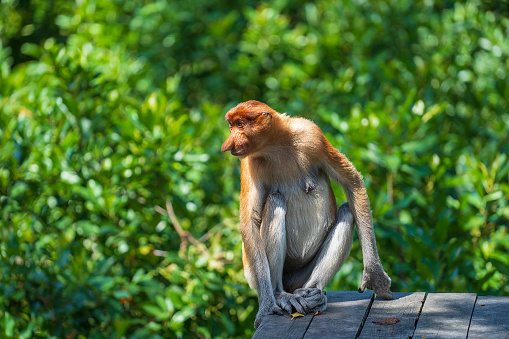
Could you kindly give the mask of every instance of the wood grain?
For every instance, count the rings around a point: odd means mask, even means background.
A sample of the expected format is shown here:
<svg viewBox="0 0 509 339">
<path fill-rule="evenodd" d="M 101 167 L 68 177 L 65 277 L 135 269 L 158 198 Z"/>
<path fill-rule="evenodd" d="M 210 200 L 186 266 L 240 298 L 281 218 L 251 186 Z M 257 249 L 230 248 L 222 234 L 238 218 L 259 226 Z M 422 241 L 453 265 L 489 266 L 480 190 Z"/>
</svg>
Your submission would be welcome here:
<svg viewBox="0 0 509 339">
<path fill-rule="evenodd" d="M 477 298 L 468 334 L 468 338 L 478 339 L 485 338 L 504 338 L 509 339 L 509 297 L 491 297 L 481 296 Z"/>
<path fill-rule="evenodd" d="M 476 299 L 476 293 L 428 293 L 413 337 L 430 339 L 435 338 L 466 338 L 467 336 L 470 320 Z"/>
<path fill-rule="evenodd" d="M 315 316 L 308 329 L 304 337 L 305 339 L 340 338 L 355 338 L 358 334 L 367 316 L 368 311 L 373 299 L 373 292 L 369 291 L 362 293 L 356 291 L 340 292 L 333 291 L 327 293 L 327 310 L 322 314 Z"/>
<path fill-rule="evenodd" d="M 377 297 L 371 307 L 368 317 L 360 334 L 359 338 L 408 338 L 412 336 L 414 332 L 416 323 L 424 301 L 426 293 L 422 292 L 405 293 L 395 292 L 393 300 L 387 300 Z M 375 322 L 382 323 L 385 321 L 391 323 L 386 319 L 393 319 L 395 318 L 400 320 L 397 323 L 389 325 L 381 325 L 375 324 Z"/>
<path fill-rule="evenodd" d="M 291 320 L 291 316 L 286 314 L 287 315 L 270 315 L 265 317 L 252 339 L 262 339 L 266 338 L 270 339 L 275 338 L 303 338 L 304 335 L 309 325 L 313 318 L 313 314 L 309 314 L 303 317 L 299 317 Z"/>
</svg>

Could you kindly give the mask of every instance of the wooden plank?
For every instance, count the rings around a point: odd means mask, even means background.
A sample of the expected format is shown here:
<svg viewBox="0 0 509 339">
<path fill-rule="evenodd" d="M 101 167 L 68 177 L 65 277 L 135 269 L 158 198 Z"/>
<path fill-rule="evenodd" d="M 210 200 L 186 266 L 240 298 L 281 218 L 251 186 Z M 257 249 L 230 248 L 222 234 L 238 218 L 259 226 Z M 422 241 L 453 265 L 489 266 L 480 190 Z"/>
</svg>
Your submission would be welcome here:
<svg viewBox="0 0 509 339">
<path fill-rule="evenodd" d="M 467 337 L 470 320 L 476 299 L 476 293 L 429 293 L 426 299 L 413 337 L 416 338 L 424 338 L 428 339 L 435 338 L 465 338 Z"/>
<path fill-rule="evenodd" d="M 415 329 L 415 325 L 420 313 L 426 294 L 425 292 L 408 292 L 410 293 L 394 292 L 394 300 L 388 300 L 378 297 L 375 300 L 372 305 L 367 319 L 363 327 L 359 338 L 408 338 L 412 336 Z M 390 319 L 398 318 L 399 320 L 397 323 L 384 325 L 374 323 L 374 322 L 391 323 Z"/>
<path fill-rule="evenodd" d="M 355 338 L 360 330 L 369 310 L 369 307 L 373 300 L 373 291 L 361 293 L 354 291 L 342 292 L 332 291 L 327 293 L 327 311 L 314 317 L 304 337 L 306 339 L 321 338 L 319 339 L 330 338 Z"/>
<path fill-rule="evenodd" d="M 509 338 L 509 297 L 489 297 L 481 296 L 477 298 L 468 334 L 468 338 Z"/>
<path fill-rule="evenodd" d="M 313 314 L 309 314 L 304 317 L 299 317 L 292 320 L 290 315 L 287 314 L 283 315 L 270 315 L 265 317 L 252 338 L 255 339 L 262 339 L 267 338 L 271 339 L 280 338 L 303 338 L 304 335 L 313 317 Z"/>
</svg>

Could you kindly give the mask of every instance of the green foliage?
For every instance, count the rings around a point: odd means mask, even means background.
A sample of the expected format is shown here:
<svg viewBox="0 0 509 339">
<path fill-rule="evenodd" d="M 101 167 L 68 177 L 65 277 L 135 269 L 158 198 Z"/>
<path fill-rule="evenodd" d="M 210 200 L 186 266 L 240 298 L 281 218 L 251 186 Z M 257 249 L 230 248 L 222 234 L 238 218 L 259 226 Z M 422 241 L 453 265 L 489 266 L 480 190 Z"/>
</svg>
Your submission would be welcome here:
<svg viewBox="0 0 509 339">
<path fill-rule="evenodd" d="M 308 3 L 286 0 L 272 2 L 180 1 L 1 1 L 0 5 L 0 333 L 1 337 L 151 337 L 245 337 L 251 334 L 257 306 L 256 292 L 249 289 L 243 276 L 238 218 L 239 167 L 238 159 L 219 152 L 228 130 L 222 116 L 235 103 L 250 99 L 262 100 L 281 112 L 304 116 L 316 121 L 333 145 L 346 154 L 363 174 L 372 205 L 379 250 L 385 269 L 393 279 L 393 290 L 449 291 L 507 295 L 509 225 L 509 84 L 509 23 L 506 8 L 497 2 L 393 1 L 362 2 L 321 0 Z M 357 289 L 362 271 L 361 251 L 357 240 L 348 261 L 328 286 L 332 289 Z M 166 201 L 171 201 L 175 215 L 166 215 Z"/>
</svg>

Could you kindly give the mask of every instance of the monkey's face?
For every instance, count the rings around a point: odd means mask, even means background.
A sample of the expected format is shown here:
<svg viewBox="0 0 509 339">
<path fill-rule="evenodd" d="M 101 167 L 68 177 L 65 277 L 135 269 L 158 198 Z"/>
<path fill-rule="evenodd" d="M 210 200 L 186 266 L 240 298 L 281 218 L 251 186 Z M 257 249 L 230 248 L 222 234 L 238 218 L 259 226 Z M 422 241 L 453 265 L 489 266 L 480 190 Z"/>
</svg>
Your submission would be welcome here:
<svg viewBox="0 0 509 339">
<path fill-rule="evenodd" d="M 272 117 L 272 113 L 277 113 L 268 106 L 262 103 L 255 101 L 248 101 L 238 105 L 230 110 L 225 117 L 229 124 L 230 131 L 230 135 L 221 147 L 222 152 L 230 151 L 233 156 L 243 157 L 255 153 L 263 144 L 263 140 L 267 139 L 265 136 L 270 128 Z"/>
<path fill-rule="evenodd" d="M 246 122 L 239 119 L 234 121 L 229 121 L 230 136 L 227 139 L 223 144 L 221 150 L 223 152 L 230 151 L 232 155 L 237 156 L 245 156 L 249 148 L 249 140 L 245 132 Z"/>
</svg>

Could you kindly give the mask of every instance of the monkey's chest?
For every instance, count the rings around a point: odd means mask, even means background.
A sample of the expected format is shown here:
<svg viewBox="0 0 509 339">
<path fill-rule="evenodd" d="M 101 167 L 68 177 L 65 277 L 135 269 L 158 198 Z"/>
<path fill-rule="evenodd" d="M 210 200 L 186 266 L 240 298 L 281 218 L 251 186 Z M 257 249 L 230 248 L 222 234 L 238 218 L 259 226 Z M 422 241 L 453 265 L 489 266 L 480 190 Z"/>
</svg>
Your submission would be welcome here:
<svg viewBox="0 0 509 339">
<path fill-rule="evenodd" d="M 294 185 L 285 187 L 285 186 L 280 187 L 279 190 L 285 198 L 287 209 L 285 218 L 286 240 L 286 252 L 285 269 L 297 269 L 308 263 L 315 255 L 320 248 L 326 237 L 334 221 L 336 204 L 330 188 L 329 178 L 320 176 L 298 187 Z"/>
</svg>

